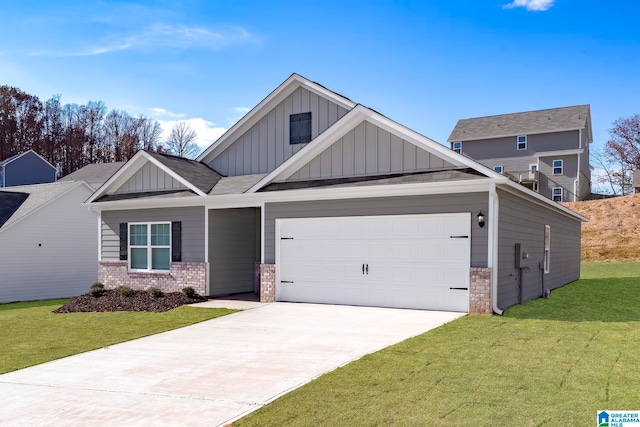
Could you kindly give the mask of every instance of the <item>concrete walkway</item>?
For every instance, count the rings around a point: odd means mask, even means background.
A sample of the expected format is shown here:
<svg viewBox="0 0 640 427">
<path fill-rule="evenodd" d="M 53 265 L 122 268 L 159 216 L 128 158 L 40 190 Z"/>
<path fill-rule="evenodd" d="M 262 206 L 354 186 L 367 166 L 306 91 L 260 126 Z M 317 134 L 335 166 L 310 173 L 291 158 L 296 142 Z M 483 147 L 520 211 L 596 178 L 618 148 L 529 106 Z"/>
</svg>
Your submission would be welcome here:
<svg viewBox="0 0 640 427">
<path fill-rule="evenodd" d="M 9 373 L 0 376 L 0 425 L 55 426 L 209 426 L 224 425 L 327 372 L 367 354 L 439 326 L 462 315 L 458 313 L 343 306 L 286 303 L 266 304 L 242 302 L 248 310 L 180 329 L 124 343 Z"/>
</svg>

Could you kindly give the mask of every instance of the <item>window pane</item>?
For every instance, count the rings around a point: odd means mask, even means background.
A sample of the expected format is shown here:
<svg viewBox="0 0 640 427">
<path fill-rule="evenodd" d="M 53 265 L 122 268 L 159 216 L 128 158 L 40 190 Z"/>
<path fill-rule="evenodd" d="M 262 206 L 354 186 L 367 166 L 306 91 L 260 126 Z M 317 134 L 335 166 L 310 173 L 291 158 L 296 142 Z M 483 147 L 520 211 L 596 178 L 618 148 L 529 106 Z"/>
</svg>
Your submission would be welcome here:
<svg viewBox="0 0 640 427">
<path fill-rule="evenodd" d="M 130 245 L 138 246 L 143 245 L 141 246 L 147 245 L 147 225 L 130 225 Z"/>
<path fill-rule="evenodd" d="M 147 269 L 147 248 L 131 248 L 131 269 Z"/>
<path fill-rule="evenodd" d="M 304 113 L 294 114 L 290 115 L 290 144 L 308 143 L 311 139 L 311 113 Z"/>
<path fill-rule="evenodd" d="M 169 224 L 151 224 L 151 245 L 156 246 L 166 246 L 170 245 L 170 228 Z"/>
<path fill-rule="evenodd" d="M 152 248 L 152 270 L 170 270 L 170 249 L 166 248 Z"/>
</svg>

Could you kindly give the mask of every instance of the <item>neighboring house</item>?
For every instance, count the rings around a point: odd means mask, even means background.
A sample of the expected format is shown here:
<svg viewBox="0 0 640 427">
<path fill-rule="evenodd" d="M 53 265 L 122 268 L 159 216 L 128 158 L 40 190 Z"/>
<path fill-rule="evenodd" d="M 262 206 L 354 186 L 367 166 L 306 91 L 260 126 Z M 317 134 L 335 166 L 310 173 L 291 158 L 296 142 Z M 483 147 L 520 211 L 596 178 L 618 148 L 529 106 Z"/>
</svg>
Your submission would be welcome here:
<svg viewBox="0 0 640 427">
<path fill-rule="evenodd" d="M 545 294 L 550 290 L 580 278 L 580 241 L 582 216 L 514 182 L 504 176 L 314 82 L 293 74 L 194 160 L 140 151 L 91 196 L 86 204 L 99 215 L 99 279 L 108 289 L 124 284 L 141 290 L 156 286 L 168 291 L 190 286 L 203 295 L 216 296 L 253 291 L 257 285 L 262 301 L 290 301 L 491 313 Z"/>
<path fill-rule="evenodd" d="M 87 292 L 90 286 L 97 281 L 96 261 L 97 253 L 97 240 L 95 234 L 97 216 L 81 204 L 92 194 L 93 189 L 82 181 L 17 186 L 0 189 L 0 303 L 76 296 Z"/>
<path fill-rule="evenodd" d="M 32 150 L 30 150 L 6 159 L 0 162 L 0 187 L 7 187 L 23 185 L 37 184 L 55 182 L 57 173 L 56 168 L 38 154 Z"/>
<path fill-rule="evenodd" d="M 589 105 L 574 106 L 459 120 L 448 139 L 454 151 L 461 153 L 557 202 L 585 200 L 591 193 L 591 167 L 589 163 L 589 146 L 593 139 Z"/>
<path fill-rule="evenodd" d="M 110 163 L 99 163 L 86 165 L 82 168 L 63 177 L 58 180 L 59 182 L 76 181 L 82 180 L 91 186 L 94 190 L 98 188 L 103 184 L 126 163 L 124 162 L 114 162 Z"/>
</svg>

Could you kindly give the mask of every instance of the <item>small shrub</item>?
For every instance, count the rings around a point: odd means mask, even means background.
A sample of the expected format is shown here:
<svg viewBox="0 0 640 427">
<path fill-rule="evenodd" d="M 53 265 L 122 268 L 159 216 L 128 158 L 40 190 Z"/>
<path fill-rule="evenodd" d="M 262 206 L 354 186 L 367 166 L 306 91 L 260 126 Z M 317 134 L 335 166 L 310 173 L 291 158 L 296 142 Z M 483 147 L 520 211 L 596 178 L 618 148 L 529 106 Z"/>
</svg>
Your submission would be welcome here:
<svg viewBox="0 0 640 427">
<path fill-rule="evenodd" d="M 163 296 L 163 291 L 156 287 L 152 287 L 148 289 L 148 293 L 149 293 L 151 297 L 155 298 L 159 298 Z"/>
<path fill-rule="evenodd" d="M 183 294 L 184 294 L 189 298 L 194 298 L 196 295 L 196 293 L 193 287 L 186 287 L 182 289 Z"/>
<path fill-rule="evenodd" d="M 134 292 L 133 289 L 127 286 L 118 286 L 120 287 L 116 288 L 117 292 L 122 296 L 127 298 L 133 296 Z"/>
<path fill-rule="evenodd" d="M 97 298 L 103 295 L 105 290 L 104 289 L 104 285 L 100 283 L 95 283 L 91 286 L 90 291 L 90 295 Z"/>
</svg>

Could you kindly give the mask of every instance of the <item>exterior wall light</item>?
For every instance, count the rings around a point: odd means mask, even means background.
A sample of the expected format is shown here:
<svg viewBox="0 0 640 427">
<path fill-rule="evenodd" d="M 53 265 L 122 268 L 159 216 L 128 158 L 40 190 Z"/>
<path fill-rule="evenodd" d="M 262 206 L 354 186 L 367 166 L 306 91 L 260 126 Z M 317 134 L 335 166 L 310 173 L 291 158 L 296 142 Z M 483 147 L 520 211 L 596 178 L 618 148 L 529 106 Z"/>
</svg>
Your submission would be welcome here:
<svg viewBox="0 0 640 427">
<path fill-rule="evenodd" d="M 485 223 L 485 218 L 484 214 L 480 211 L 478 215 L 477 216 L 478 223 L 481 228 L 484 227 Z"/>
</svg>

